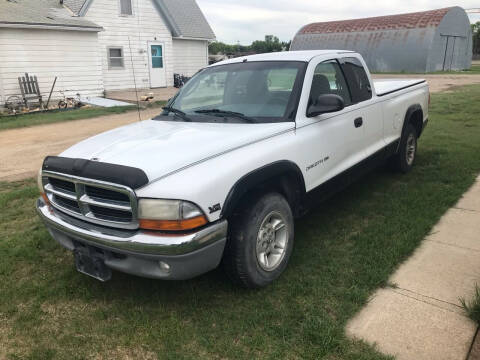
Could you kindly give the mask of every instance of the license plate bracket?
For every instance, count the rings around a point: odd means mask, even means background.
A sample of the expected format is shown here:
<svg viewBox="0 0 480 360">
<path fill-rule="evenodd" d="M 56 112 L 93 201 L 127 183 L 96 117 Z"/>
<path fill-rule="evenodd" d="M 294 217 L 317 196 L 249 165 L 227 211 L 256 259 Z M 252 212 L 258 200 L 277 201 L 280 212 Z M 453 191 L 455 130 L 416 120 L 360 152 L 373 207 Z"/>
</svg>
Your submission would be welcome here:
<svg viewBox="0 0 480 360">
<path fill-rule="evenodd" d="M 88 248 L 76 248 L 74 251 L 74 255 L 76 268 L 79 272 L 94 278 L 100 281 L 105 282 L 111 279 L 112 273 L 111 269 L 106 266 L 104 262 L 104 259 L 98 256 L 92 255 Z"/>
</svg>

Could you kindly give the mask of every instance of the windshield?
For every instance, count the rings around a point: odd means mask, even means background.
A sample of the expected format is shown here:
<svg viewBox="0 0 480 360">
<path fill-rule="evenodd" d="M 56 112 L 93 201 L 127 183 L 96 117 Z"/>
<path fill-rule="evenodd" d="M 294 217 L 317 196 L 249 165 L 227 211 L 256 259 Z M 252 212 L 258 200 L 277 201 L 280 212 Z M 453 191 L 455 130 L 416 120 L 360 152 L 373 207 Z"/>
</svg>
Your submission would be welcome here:
<svg viewBox="0 0 480 360">
<path fill-rule="evenodd" d="M 244 122 L 257 123 L 293 121 L 292 115 L 295 111 L 301 80 L 306 63 L 298 62 L 246 62 L 216 66 L 205 69 L 191 79 L 168 105 L 163 113 L 155 119 L 160 120 L 196 121 L 239 123 Z"/>
</svg>

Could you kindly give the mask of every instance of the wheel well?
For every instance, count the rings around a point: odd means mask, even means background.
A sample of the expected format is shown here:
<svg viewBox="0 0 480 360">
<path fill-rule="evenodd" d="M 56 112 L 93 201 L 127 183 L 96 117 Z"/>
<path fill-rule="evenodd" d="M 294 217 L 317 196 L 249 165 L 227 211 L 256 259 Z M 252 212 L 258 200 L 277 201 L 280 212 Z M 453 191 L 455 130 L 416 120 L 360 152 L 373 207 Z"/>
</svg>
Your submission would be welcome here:
<svg viewBox="0 0 480 360">
<path fill-rule="evenodd" d="M 303 176 L 297 166 L 291 163 L 287 166 L 276 163 L 253 172 L 240 179 L 234 186 L 229 193 L 223 207 L 222 216 L 227 218 L 234 214 L 237 209 L 242 206 L 249 197 L 258 193 L 277 192 L 284 196 L 292 209 L 294 216 L 300 215 L 305 192 L 305 188 Z"/>
<path fill-rule="evenodd" d="M 403 124 L 402 135 L 402 137 L 405 132 L 405 130 L 408 124 L 412 124 L 416 131 L 417 131 L 417 135 L 419 138 L 421 134 L 422 136 L 423 126 L 423 111 L 422 107 L 418 104 L 416 104 L 409 107 L 406 114 L 405 115 L 405 120 Z"/>
<path fill-rule="evenodd" d="M 410 122 L 415 128 L 417 132 L 417 136 L 420 137 L 422 133 L 423 129 L 423 112 L 420 110 L 416 110 L 410 117 Z"/>
</svg>

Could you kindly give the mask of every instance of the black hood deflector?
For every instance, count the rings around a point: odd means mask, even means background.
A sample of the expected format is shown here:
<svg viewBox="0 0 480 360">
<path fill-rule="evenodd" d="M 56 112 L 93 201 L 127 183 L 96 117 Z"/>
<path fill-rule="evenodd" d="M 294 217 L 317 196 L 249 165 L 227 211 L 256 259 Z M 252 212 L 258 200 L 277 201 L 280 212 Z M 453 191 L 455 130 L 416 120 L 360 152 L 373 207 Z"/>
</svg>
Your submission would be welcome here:
<svg viewBox="0 0 480 360">
<path fill-rule="evenodd" d="M 69 158 L 54 156 L 49 156 L 44 159 L 42 170 L 44 170 L 66 174 L 84 178 L 98 180 L 127 186 L 133 189 L 137 189 L 147 184 L 149 180 L 147 176 L 143 170 L 137 168 L 126 166 L 81 159 Z"/>
</svg>

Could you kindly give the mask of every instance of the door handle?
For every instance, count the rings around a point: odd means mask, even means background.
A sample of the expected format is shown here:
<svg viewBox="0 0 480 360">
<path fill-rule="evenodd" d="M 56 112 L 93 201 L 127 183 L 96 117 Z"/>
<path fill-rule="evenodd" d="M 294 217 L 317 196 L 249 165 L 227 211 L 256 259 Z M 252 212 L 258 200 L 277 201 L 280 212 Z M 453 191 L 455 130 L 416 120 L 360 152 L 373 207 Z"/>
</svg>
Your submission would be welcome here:
<svg viewBox="0 0 480 360">
<path fill-rule="evenodd" d="M 356 118 L 354 121 L 354 124 L 356 128 L 358 128 L 362 126 L 363 124 L 363 119 L 362 117 L 358 117 L 360 118 Z"/>
</svg>

